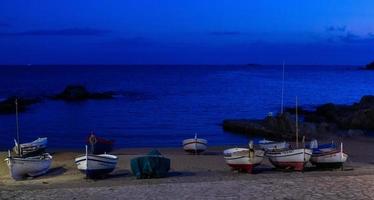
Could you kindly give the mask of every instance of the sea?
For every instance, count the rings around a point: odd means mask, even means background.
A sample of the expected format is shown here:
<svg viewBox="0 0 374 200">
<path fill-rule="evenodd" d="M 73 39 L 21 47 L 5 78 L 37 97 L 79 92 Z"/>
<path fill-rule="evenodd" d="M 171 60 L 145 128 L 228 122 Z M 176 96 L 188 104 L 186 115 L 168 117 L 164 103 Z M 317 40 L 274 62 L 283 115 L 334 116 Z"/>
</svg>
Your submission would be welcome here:
<svg viewBox="0 0 374 200">
<path fill-rule="evenodd" d="M 374 94 L 374 71 L 362 70 L 360 66 L 328 66 L 294 65 L 285 66 L 283 82 L 283 66 L 275 65 L 113 65 L 47 65 L 39 66 L 31 65 L 29 66 L 0 66 L 0 100 L 10 96 L 31 97 L 44 97 L 54 95 L 62 91 L 67 85 L 76 84 L 84 85 L 87 89 L 94 92 L 113 91 L 118 93 L 113 100 L 90 100 L 78 102 L 66 102 L 46 98 L 40 103 L 32 105 L 27 111 L 19 114 L 20 139 L 22 143 L 31 141 L 39 137 L 48 137 L 49 147 L 57 149 L 70 148 L 77 149 L 84 148 L 86 137 L 92 131 L 102 137 L 115 140 L 115 148 L 154 147 L 179 147 L 183 139 L 194 137 L 195 133 L 200 137 L 208 140 L 209 145 L 216 146 L 227 145 L 238 146 L 248 144 L 249 137 L 227 132 L 222 129 L 222 120 L 227 119 L 262 119 L 270 113 L 275 114 L 281 110 L 282 82 L 284 86 L 284 106 L 294 108 L 297 95 L 299 105 L 308 109 L 312 109 L 321 104 L 331 102 L 339 104 L 351 104 L 360 100 L 361 96 Z M 16 135 L 16 121 L 15 114 L 0 115 L 0 150 L 6 150 L 13 146 Z"/>
</svg>

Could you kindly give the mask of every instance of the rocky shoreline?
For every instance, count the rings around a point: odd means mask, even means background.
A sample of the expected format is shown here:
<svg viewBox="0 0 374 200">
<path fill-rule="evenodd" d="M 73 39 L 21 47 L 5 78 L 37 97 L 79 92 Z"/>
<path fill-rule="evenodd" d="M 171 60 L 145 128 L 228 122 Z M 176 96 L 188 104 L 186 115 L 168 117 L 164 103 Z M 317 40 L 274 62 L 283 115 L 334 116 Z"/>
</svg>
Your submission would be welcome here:
<svg viewBox="0 0 374 200">
<path fill-rule="evenodd" d="M 372 131 L 374 131 L 374 96 L 363 96 L 359 102 L 351 105 L 340 105 L 329 103 L 318 106 L 315 110 L 309 111 L 302 108 L 298 108 L 300 117 L 299 124 L 299 133 L 309 138 L 323 138 L 335 136 L 350 137 L 361 136 L 365 136 Z M 287 108 L 285 113 L 274 116 L 267 116 L 262 120 L 240 119 L 225 119 L 222 124 L 224 130 L 231 132 L 253 136 L 260 136 L 275 139 L 294 139 L 296 130 L 295 109 L 293 108 Z"/>
</svg>

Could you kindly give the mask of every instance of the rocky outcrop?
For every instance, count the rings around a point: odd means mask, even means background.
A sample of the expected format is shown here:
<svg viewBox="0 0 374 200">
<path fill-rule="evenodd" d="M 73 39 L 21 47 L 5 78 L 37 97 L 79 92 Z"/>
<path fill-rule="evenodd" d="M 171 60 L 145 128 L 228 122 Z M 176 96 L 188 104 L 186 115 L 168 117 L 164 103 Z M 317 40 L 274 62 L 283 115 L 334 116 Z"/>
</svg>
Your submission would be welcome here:
<svg viewBox="0 0 374 200">
<path fill-rule="evenodd" d="M 16 97 L 8 97 L 8 98 L 2 101 L 0 101 L 0 114 L 14 114 L 15 112 L 15 103 Z M 19 112 L 23 112 L 27 110 L 29 106 L 40 102 L 42 100 L 35 98 L 17 98 L 18 106 L 18 110 Z"/>
<path fill-rule="evenodd" d="M 359 102 L 352 105 L 338 105 L 330 103 L 318 106 L 314 111 L 310 111 L 299 108 L 299 114 L 303 121 L 299 123 L 300 134 L 309 137 L 319 138 L 333 134 L 337 134 L 350 137 L 363 136 L 369 131 L 374 131 L 374 96 L 363 96 Z M 293 138 L 295 131 L 295 121 L 293 115 L 295 112 L 295 108 L 288 108 L 286 113 L 282 115 L 274 117 L 267 117 L 262 120 L 225 120 L 223 124 L 223 129 L 230 131 L 252 135 L 259 135 L 271 138 L 284 138 L 286 139 Z"/>
<path fill-rule="evenodd" d="M 360 102 L 352 105 L 336 105 L 331 103 L 322 105 L 317 107 L 315 112 L 310 113 L 305 115 L 305 119 L 308 121 L 317 123 L 326 122 L 335 124 L 338 128 L 346 130 L 351 129 L 374 130 L 374 96 L 365 96 L 361 98 Z"/>
<path fill-rule="evenodd" d="M 374 61 L 370 63 L 365 66 L 365 69 L 372 70 L 374 70 Z"/>
<path fill-rule="evenodd" d="M 89 92 L 84 86 L 80 85 L 68 85 L 64 90 L 64 91 L 59 94 L 56 95 L 52 98 L 55 99 L 69 101 L 79 101 L 91 99 L 112 99 L 114 94 L 114 92 Z"/>
<path fill-rule="evenodd" d="M 252 136 L 259 136 L 271 139 L 295 139 L 296 123 L 295 116 L 291 115 L 292 114 L 286 112 L 284 114 L 276 116 L 269 116 L 262 120 L 223 120 L 223 126 L 224 130 L 233 132 L 240 133 Z M 315 136 L 318 128 L 312 123 L 299 123 L 299 129 L 300 137 L 302 135 Z"/>
</svg>

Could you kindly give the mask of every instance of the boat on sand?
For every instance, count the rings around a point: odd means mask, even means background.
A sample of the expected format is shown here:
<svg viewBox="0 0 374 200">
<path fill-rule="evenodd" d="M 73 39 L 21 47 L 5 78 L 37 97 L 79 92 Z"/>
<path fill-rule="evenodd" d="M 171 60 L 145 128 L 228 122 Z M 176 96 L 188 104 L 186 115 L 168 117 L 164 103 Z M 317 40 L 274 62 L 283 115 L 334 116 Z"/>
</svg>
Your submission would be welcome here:
<svg viewBox="0 0 374 200">
<path fill-rule="evenodd" d="M 207 140 L 200 138 L 197 137 L 197 133 L 196 133 L 194 138 L 187 139 L 183 140 L 182 145 L 183 143 L 183 148 L 186 152 L 194 154 L 199 154 L 205 151 L 206 151 L 207 147 Z"/>
<path fill-rule="evenodd" d="M 49 153 L 44 153 L 41 155 L 29 157 L 24 156 L 21 149 L 23 145 L 16 145 L 17 149 L 17 156 L 12 156 L 9 150 L 8 155 L 5 160 L 9 169 L 10 176 L 15 180 L 19 180 L 27 176 L 33 177 L 42 175 L 46 173 L 49 169 L 51 165 L 53 157 Z M 19 144 L 20 138 L 19 130 L 18 109 L 18 103 L 16 98 L 15 102 L 16 110 L 16 133 L 17 137 L 16 144 Z"/>
<path fill-rule="evenodd" d="M 103 178 L 114 170 L 116 166 L 118 161 L 118 157 L 114 155 L 106 154 L 102 154 L 96 155 L 92 154 L 88 154 L 88 148 L 86 144 L 86 154 L 75 158 L 75 162 L 77 166 L 78 170 L 85 174 L 87 178 L 92 178 L 94 179 L 99 178 Z"/>
<path fill-rule="evenodd" d="M 233 170 L 244 171 L 248 173 L 252 173 L 253 168 L 258 165 L 263 161 L 265 152 L 262 150 L 257 150 L 253 148 L 253 145 L 252 140 L 249 144 L 249 148 L 231 148 L 224 151 L 224 157 L 226 162 Z"/>
</svg>

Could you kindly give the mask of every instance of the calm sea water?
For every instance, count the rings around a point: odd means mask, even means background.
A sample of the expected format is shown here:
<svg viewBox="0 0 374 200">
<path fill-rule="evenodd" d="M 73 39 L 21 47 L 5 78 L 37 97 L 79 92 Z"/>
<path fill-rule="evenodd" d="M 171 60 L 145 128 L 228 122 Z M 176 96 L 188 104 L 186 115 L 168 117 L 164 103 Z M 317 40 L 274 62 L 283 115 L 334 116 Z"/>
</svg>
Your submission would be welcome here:
<svg viewBox="0 0 374 200">
<path fill-rule="evenodd" d="M 91 91 L 109 91 L 130 92 L 134 95 L 120 97 L 110 100 L 75 102 L 68 102 L 48 100 L 32 106 L 27 112 L 20 114 L 21 142 L 26 142 L 46 135 L 49 139 L 49 146 L 55 148 L 83 148 L 85 138 L 92 129 L 99 135 L 115 139 L 117 147 L 147 147 L 180 146 L 182 139 L 192 137 L 196 131 L 200 137 L 207 138 L 211 145 L 235 145 L 246 144 L 248 139 L 239 135 L 224 132 L 220 125 L 224 118 L 262 118 L 270 112 L 278 112 L 280 108 L 281 96 L 282 66 L 30 66 L 1 66 L 0 71 L 0 99 L 11 95 L 30 96 L 51 95 L 62 91 L 67 84 L 83 84 Z M 357 67 L 345 66 L 286 66 L 285 77 L 285 106 L 295 106 L 295 96 L 299 96 L 299 105 L 311 108 L 319 104 L 330 102 L 349 104 L 359 100 L 362 95 L 374 94 L 374 72 L 361 70 Z M 15 135 L 15 115 L 0 115 L 0 149 L 6 149 L 12 146 Z"/>
</svg>

